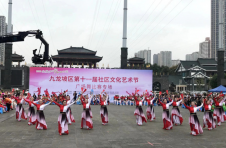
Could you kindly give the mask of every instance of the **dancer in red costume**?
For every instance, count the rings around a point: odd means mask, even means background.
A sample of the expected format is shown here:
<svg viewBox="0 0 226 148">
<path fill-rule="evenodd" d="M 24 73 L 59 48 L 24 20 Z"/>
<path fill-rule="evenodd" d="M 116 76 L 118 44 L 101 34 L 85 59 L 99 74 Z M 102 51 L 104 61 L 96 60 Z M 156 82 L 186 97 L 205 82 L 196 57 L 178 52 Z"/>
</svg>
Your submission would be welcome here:
<svg viewBox="0 0 226 148">
<path fill-rule="evenodd" d="M 166 99 L 165 98 L 163 104 L 160 100 L 159 98 L 159 103 L 160 103 L 163 109 L 162 118 L 164 126 L 163 129 L 168 130 L 172 129 L 173 127 L 173 126 L 170 113 L 169 112 L 169 106 L 174 102 L 172 101 L 169 103 L 168 104 Z"/>
<path fill-rule="evenodd" d="M 67 101 L 65 100 L 61 103 L 64 105 L 62 105 L 58 103 L 53 100 L 51 101 L 54 102 L 60 109 L 60 113 L 58 117 L 58 131 L 60 135 L 66 135 L 64 134 L 68 135 L 69 134 L 68 129 L 68 118 L 66 114 L 67 114 L 67 111 L 70 106 L 74 104 L 75 101 L 70 103 L 71 104 L 67 104 Z"/>
<path fill-rule="evenodd" d="M 90 113 L 90 109 L 91 97 L 89 98 L 87 94 L 84 99 L 83 95 L 83 91 L 81 94 L 81 102 L 83 106 L 83 111 L 81 117 L 82 118 L 81 121 L 81 128 L 84 129 L 82 128 L 87 128 L 88 130 L 93 128 L 93 124 Z"/>
<path fill-rule="evenodd" d="M 180 111 L 179 107 L 182 101 L 183 100 L 176 96 L 173 96 L 174 98 L 172 105 L 173 107 L 171 111 L 171 113 L 172 123 L 176 125 L 181 125 L 183 122 L 183 118 L 180 112 Z M 168 99 L 171 101 L 172 101 L 170 98 Z"/>
<path fill-rule="evenodd" d="M 189 124 L 190 122 L 191 133 L 194 137 L 195 136 L 199 134 L 202 134 L 203 132 L 203 130 L 200 124 L 198 117 L 196 113 L 201 107 L 202 109 L 203 104 L 202 102 L 201 106 L 195 107 L 195 102 L 191 102 L 191 107 L 187 106 L 184 102 L 183 100 L 183 102 L 184 106 L 190 111 Z"/>
<path fill-rule="evenodd" d="M 136 108 L 134 112 L 134 114 L 136 117 L 136 121 L 137 125 L 141 126 L 143 122 L 147 122 L 147 121 L 143 112 L 142 105 L 145 98 L 145 96 L 142 100 L 141 97 L 138 95 L 137 97 L 136 95 L 139 90 L 136 90 L 135 95 L 134 93 L 134 97 L 136 104 Z"/>
<path fill-rule="evenodd" d="M 222 106 L 223 106 L 223 102 L 224 102 L 226 98 L 223 99 L 223 96 L 225 95 L 222 94 L 218 95 L 215 99 L 214 97 L 215 107 L 213 114 L 214 120 L 217 121 L 217 125 L 220 126 L 222 121 L 224 121 L 224 116 Z"/>
<path fill-rule="evenodd" d="M 51 103 L 51 101 L 47 104 L 43 104 L 43 101 L 41 100 L 39 100 L 39 104 L 37 104 L 33 102 L 31 103 L 33 104 L 37 107 L 37 111 L 36 116 L 37 120 L 36 125 L 36 129 L 39 130 L 45 130 L 47 129 L 47 125 L 45 119 L 44 113 L 43 111 L 45 107 Z"/>
<path fill-rule="evenodd" d="M 212 130 L 212 129 L 216 128 L 216 125 L 214 120 L 213 117 L 211 110 L 212 105 L 210 101 L 211 100 L 204 99 L 204 108 L 205 110 L 203 118 L 203 128 L 208 127 L 208 130 Z"/>
<path fill-rule="evenodd" d="M 27 120 L 27 116 L 22 105 L 24 102 L 24 100 L 21 94 L 18 98 L 16 97 L 12 97 L 17 101 L 16 114 L 16 119 L 19 121 L 21 121 L 21 118 Z"/>
<path fill-rule="evenodd" d="M 146 110 L 147 115 L 147 119 L 151 121 L 153 121 L 155 119 L 155 115 L 153 101 L 155 100 L 154 96 L 153 99 L 151 95 L 149 96 L 148 97 L 145 93 L 145 99 L 147 102 L 148 106 Z"/>
<path fill-rule="evenodd" d="M 72 122 L 75 122 L 74 117 L 72 114 L 72 112 L 70 106 L 67 108 L 66 116 L 67 114 L 68 123 L 71 125 Z M 73 102 L 73 98 L 70 98 L 70 96 L 65 97 L 68 99 L 66 101 L 68 106 L 70 104 Z"/>
<path fill-rule="evenodd" d="M 36 120 L 36 116 L 34 106 L 35 106 L 32 102 L 36 103 L 39 101 L 34 101 L 34 98 L 29 95 L 28 96 L 26 99 L 24 99 L 29 105 L 28 114 L 29 120 L 28 121 L 28 125 L 34 125 L 35 124 L 37 119 Z"/>
<path fill-rule="evenodd" d="M 105 96 L 103 93 L 104 91 L 103 91 L 100 96 L 100 106 L 101 104 L 100 113 L 102 121 L 102 125 L 103 125 L 107 124 L 109 120 L 108 117 L 107 102 L 108 95 L 105 91 Z"/>
</svg>

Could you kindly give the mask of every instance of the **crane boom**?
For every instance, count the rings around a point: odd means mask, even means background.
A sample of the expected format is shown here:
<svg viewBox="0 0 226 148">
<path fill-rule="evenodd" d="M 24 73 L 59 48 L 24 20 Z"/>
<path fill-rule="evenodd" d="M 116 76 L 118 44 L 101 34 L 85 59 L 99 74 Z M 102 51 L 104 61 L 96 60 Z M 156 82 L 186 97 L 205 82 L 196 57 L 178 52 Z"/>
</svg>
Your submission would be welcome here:
<svg viewBox="0 0 226 148">
<path fill-rule="evenodd" d="M 34 52 L 33 51 L 34 57 L 32 57 L 32 62 L 35 64 L 44 64 L 46 61 L 52 63 L 52 60 L 49 55 L 49 45 L 45 39 L 43 37 L 42 31 L 38 30 L 30 30 L 32 31 L 18 32 L 18 34 L 9 34 L 0 36 L 0 43 L 15 42 L 17 42 L 24 41 L 25 37 L 27 37 L 29 35 L 35 35 L 35 37 L 41 41 L 45 46 L 45 50 L 43 56 L 43 58 L 42 59 L 42 55 L 38 55 Z M 35 49 L 34 51 L 36 51 Z"/>
</svg>

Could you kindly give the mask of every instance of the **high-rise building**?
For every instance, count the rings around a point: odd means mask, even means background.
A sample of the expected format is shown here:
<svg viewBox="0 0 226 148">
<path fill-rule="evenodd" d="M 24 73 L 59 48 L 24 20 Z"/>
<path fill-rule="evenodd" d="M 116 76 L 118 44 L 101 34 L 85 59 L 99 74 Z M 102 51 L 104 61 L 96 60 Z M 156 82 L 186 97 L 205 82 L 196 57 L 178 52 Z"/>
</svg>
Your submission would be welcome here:
<svg viewBox="0 0 226 148">
<path fill-rule="evenodd" d="M 7 32 L 7 27 L 6 20 L 5 16 L 0 16 L 0 35 L 5 35 Z M 0 65 L 4 65 L 5 55 L 5 44 L 3 43 L 1 44 L 0 45 Z"/>
<path fill-rule="evenodd" d="M 147 59 L 147 63 L 150 63 L 151 65 L 151 50 L 147 50 L 147 56 L 148 54 Z"/>
<path fill-rule="evenodd" d="M 194 52 L 191 54 L 186 54 L 186 61 L 196 61 L 199 57 L 199 52 Z"/>
<path fill-rule="evenodd" d="M 207 37 L 204 42 L 200 43 L 199 46 L 199 58 L 210 58 L 210 53 L 211 55 L 210 51 L 211 53 L 210 48 L 210 39 L 211 38 Z"/>
<path fill-rule="evenodd" d="M 154 54 L 153 57 L 153 64 L 157 64 L 158 66 L 158 58 L 159 54 Z"/>
<path fill-rule="evenodd" d="M 145 61 L 145 63 L 148 63 L 148 54 L 147 50 L 143 50 L 143 57 Z"/>
<path fill-rule="evenodd" d="M 171 67 L 173 66 L 177 66 L 180 62 L 179 58 L 178 60 L 172 60 L 171 63 L 172 64 Z"/>
<path fill-rule="evenodd" d="M 145 63 L 151 63 L 151 50 L 142 50 L 140 51 L 136 53 L 135 52 L 135 57 L 144 58 L 145 59 Z"/>
<path fill-rule="evenodd" d="M 191 54 L 186 54 L 186 56 L 185 60 L 187 61 L 191 61 Z"/>
<path fill-rule="evenodd" d="M 217 58 L 217 52 L 219 48 L 219 0 L 211 0 L 211 57 L 209 58 Z M 223 26 L 224 30 L 224 36 L 223 34 L 224 38 L 224 49 L 226 49 L 225 47 L 226 43 L 226 15 L 224 15 L 224 28 Z M 224 0 L 224 7 L 223 14 L 225 14 L 226 10 L 226 0 Z M 225 53 L 225 58 L 226 56 L 226 51 Z"/>
<path fill-rule="evenodd" d="M 158 65 L 161 66 L 166 66 L 171 67 L 172 55 L 171 51 L 162 51 L 159 53 L 158 60 Z"/>
</svg>

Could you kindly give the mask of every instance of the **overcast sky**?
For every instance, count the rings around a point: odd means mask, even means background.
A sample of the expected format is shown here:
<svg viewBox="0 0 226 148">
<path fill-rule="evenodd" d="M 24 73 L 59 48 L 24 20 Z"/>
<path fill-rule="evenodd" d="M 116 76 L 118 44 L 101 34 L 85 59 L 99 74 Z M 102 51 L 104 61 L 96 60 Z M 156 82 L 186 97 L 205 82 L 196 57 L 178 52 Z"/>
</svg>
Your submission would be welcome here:
<svg viewBox="0 0 226 148">
<path fill-rule="evenodd" d="M 97 51 L 97 56 L 103 56 L 103 60 L 98 64 L 113 67 L 120 67 L 120 56 L 122 44 L 123 18 L 123 0 L 13 0 L 13 13 L 12 20 L 14 28 L 14 32 L 19 31 L 35 30 L 39 29 L 43 31 L 44 37 L 50 45 L 50 55 L 56 55 L 58 50 L 67 48 L 71 46 L 78 47 L 82 46 L 91 50 Z M 185 60 L 185 55 L 199 50 L 199 43 L 205 40 L 205 37 L 210 37 L 210 0 L 128 0 L 128 56 L 133 57 L 135 52 L 149 48 L 152 52 L 152 63 L 153 61 L 153 55 L 162 51 L 172 51 L 172 59 Z M 40 47 L 41 42 L 34 37 L 30 38 L 27 37 L 25 42 L 13 43 L 13 52 L 24 55 L 27 63 L 31 63 L 32 50 Z M 8 16 L 8 0 L 0 0 L 0 15 Z M 41 48 L 43 52 L 44 47 Z"/>
</svg>

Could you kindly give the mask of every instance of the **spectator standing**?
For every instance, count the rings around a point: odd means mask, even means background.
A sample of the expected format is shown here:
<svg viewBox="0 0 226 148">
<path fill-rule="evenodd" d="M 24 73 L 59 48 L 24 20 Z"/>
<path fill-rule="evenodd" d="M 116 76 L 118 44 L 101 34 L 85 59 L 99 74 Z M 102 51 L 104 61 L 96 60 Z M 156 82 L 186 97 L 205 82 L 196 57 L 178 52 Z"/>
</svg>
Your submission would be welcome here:
<svg viewBox="0 0 226 148">
<path fill-rule="evenodd" d="M 76 90 L 73 95 L 74 96 L 73 100 L 74 99 L 75 102 L 77 98 L 77 95 Z"/>
</svg>

